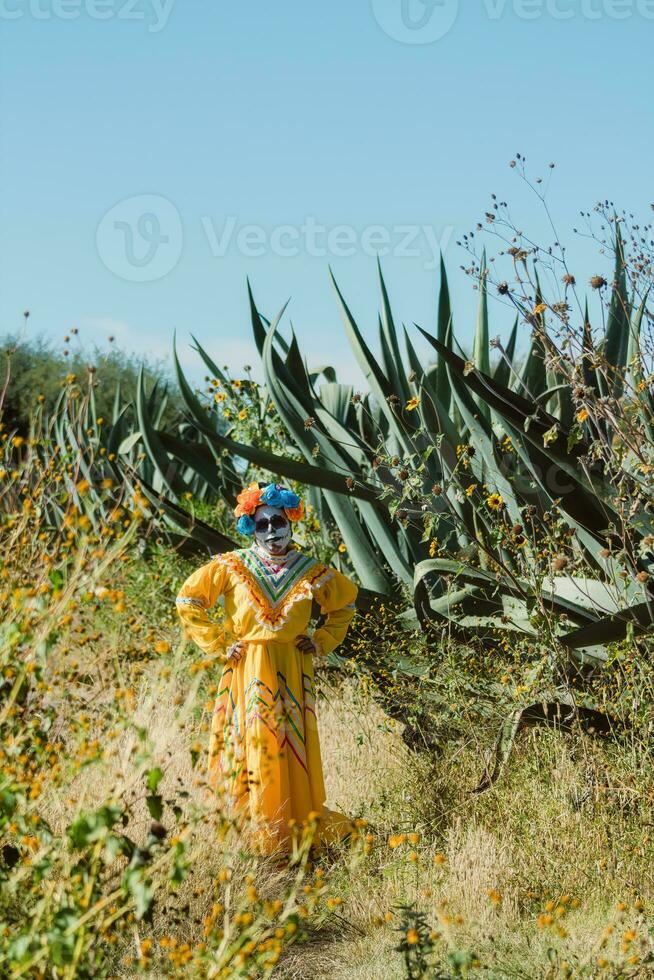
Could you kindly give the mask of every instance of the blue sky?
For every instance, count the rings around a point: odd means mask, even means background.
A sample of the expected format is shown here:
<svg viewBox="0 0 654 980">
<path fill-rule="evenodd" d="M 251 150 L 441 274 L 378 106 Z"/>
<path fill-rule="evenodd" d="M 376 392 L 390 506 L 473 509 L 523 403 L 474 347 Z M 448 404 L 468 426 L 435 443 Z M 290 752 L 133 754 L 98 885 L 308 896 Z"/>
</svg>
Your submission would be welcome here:
<svg viewBox="0 0 654 980">
<path fill-rule="evenodd" d="M 260 306 L 270 316 L 291 296 L 290 317 L 312 362 L 334 361 L 348 379 L 355 376 L 327 275 L 330 263 L 364 331 L 374 336 L 378 298 L 374 251 L 391 249 L 382 259 L 398 320 L 433 326 L 438 279 L 434 263 L 440 243 L 449 268 L 459 336 L 468 338 L 475 316 L 471 282 L 458 269 L 466 257 L 454 242 L 484 214 L 492 191 L 509 200 L 523 227 L 544 230 L 542 215 L 507 164 L 517 151 L 525 153 L 535 176 L 556 160 L 548 199 L 581 279 L 597 270 L 595 251 L 570 235 L 579 211 L 606 197 L 645 216 L 654 197 L 650 183 L 652 147 L 651 66 L 654 13 L 653 0 L 457 0 L 336 0 L 319 6 L 288 0 L 234 4 L 184 0 L 0 0 L 2 155 L 0 293 L 2 333 L 19 328 L 24 308 L 32 311 L 27 330 L 60 339 L 75 325 L 87 346 L 113 335 L 126 348 L 166 357 L 176 329 L 185 364 L 194 364 L 187 338 L 192 331 L 220 362 L 238 369 L 257 360 L 250 339 L 245 281 L 249 274 Z M 507 314 L 492 306 L 494 333 L 507 331 Z"/>
</svg>

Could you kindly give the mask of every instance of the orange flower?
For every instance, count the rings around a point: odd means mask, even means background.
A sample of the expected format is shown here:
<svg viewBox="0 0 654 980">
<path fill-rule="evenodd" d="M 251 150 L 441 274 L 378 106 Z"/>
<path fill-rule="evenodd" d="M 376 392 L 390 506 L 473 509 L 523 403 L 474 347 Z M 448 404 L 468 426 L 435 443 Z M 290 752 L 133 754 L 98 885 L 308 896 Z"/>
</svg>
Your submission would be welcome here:
<svg viewBox="0 0 654 980">
<path fill-rule="evenodd" d="M 285 513 L 289 521 L 295 522 L 301 520 L 304 515 L 304 503 L 301 501 L 297 507 L 293 508 L 285 508 Z"/>
<path fill-rule="evenodd" d="M 240 517 L 246 515 L 251 516 L 259 505 L 262 492 L 257 483 L 252 483 L 237 496 L 237 506 L 235 510 L 236 517 Z"/>
</svg>

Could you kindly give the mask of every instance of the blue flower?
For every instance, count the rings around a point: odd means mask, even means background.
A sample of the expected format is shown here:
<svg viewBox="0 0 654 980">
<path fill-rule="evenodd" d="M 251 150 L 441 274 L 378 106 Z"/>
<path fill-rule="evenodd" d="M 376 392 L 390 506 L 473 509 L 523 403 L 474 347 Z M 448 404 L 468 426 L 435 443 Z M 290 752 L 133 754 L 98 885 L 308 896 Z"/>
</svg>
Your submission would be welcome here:
<svg viewBox="0 0 654 980">
<path fill-rule="evenodd" d="M 281 506 L 285 508 L 293 509 L 298 507 L 300 503 L 300 498 L 296 493 L 288 489 L 282 489 L 281 492 L 282 502 Z"/>
<path fill-rule="evenodd" d="M 236 527 L 237 527 L 237 531 L 244 535 L 250 536 L 253 535 L 255 528 L 255 523 L 252 517 L 248 515 L 244 515 L 239 518 Z"/>
<path fill-rule="evenodd" d="M 289 491 L 283 491 L 279 485 L 274 484 L 270 484 L 264 488 L 261 498 L 261 502 L 274 507 L 283 507 L 283 494 Z"/>
</svg>

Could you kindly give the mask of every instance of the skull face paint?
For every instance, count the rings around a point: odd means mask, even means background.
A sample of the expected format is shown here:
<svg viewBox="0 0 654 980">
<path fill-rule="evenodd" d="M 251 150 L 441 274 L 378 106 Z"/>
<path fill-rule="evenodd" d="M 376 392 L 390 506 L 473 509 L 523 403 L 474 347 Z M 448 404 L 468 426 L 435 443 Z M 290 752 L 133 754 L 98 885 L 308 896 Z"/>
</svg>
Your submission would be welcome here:
<svg viewBox="0 0 654 980">
<path fill-rule="evenodd" d="M 282 508 L 275 507 L 268 505 L 261 505 L 256 510 L 253 516 L 255 523 L 254 535 L 258 544 L 272 555 L 281 555 L 286 552 L 291 542 L 292 534 L 291 525 Z"/>
</svg>

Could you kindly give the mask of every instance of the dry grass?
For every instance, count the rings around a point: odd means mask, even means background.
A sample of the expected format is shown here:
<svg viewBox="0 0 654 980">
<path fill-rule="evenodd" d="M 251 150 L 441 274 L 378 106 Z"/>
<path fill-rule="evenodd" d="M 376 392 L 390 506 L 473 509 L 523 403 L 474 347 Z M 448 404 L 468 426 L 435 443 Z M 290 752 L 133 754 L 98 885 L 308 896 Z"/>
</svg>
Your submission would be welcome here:
<svg viewBox="0 0 654 980">
<path fill-rule="evenodd" d="M 353 866 L 345 854 L 330 870 L 332 888 L 345 900 L 342 910 L 310 929 L 308 940 L 291 947 L 282 960 L 278 976 L 294 980 L 304 978 L 388 980 L 405 976 L 401 956 L 395 951 L 397 914 L 387 921 L 397 902 L 417 902 L 441 936 L 443 951 L 471 950 L 483 964 L 476 974 L 497 977 L 547 977 L 549 968 L 548 949 L 557 949 L 560 961 L 588 965 L 597 961 L 607 925 L 616 928 L 611 944 L 619 949 L 619 937 L 633 927 L 645 943 L 640 914 L 632 905 L 638 895 L 648 909 L 654 900 L 651 871 L 646 853 L 628 853 L 627 840 L 632 820 L 602 795 L 578 803 L 589 783 L 589 768 L 607 778 L 612 761 L 595 746 L 586 745 L 579 760 L 563 735 L 531 733 L 520 747 L 510 774 L 484 797 L 470 797 L 481 760 L 473 750 L 457 751 L 436 761 L 412 754 L 370 695 L 351 682 L 339 686 L 323 685 L 319 722 L 329 804 L 368 820 L 376 840 L 370 856 Z M 134 722 L 146 726 L 155 757 L 165 760 L 164 794 L 182 786 L 190 792 L 190 803 L 202 804 L 204 796 L 189 760 L 188 743 L 206 739 L 201 716 L 194 717 L 198 683 L 185 692 L 180 672 L 162 679 L 155 666 L 140 676 Z M 152 933 L 159 936 L 171 933 L 169 909 L 189 909 L 183 924 L 176 924 L 175 937 L 192 944 L 201 941 L 201 922 L 211 902 L 212 885 L 224 861 L 224 852 L 212 842 L 210 822 L 193 849 L 193 871 L 172 899 L 156 913 Z M 129 787 L 137 741 L 131 728 L 116 740 L 110 765 L 90 769 L 71 783 L 67 801 L 52 800 L 52 813 L 62 825 L 71 819 L 72 811 L 99 805 L 116 785 Z M 256 869 L 258 889 L 271 897 L 284 888 L 285 877 L 264 864 Z M 566 911 L 555 920 L 567 935 L 538 924 L 549 900 Z M 145 830 L 150 819 L 141 798 L 135 808 L 132 834 Z M 420 842 L 388 847 L 390 836 L 416 831 Z M 236 883 L 252 866 L 232 861 Z M 133 944 L 133 935 L 119 952 L 122 956 Z"/>
<path fill-rule="evenodd" d="M 400 938 L 398 904 L 413 904 L 422 911 L 438 936 L 433 959 L 445 977 L 458 975 L 450 954 L 470 954 L 478 964 L 471 974 L 489 978 L 654 977 L 642 960 L 653 948 L 646 917 L 654 902 L 654 881 L 651 869 L 649 828 L 653 825 L 654 776 L 640 746 L 606 746 L 586 738 L 532 730 L 521 737 L 509 770 L 490 791 L 478 797 L 471 794 L 484 763 L 476 731 L 452 741 L 438 758 L 411 752 L 402 741 L 400 728 L 386 717 L 365 684 L 331 674 L 320 679 L 319 724 L 329 804 L 368 822 L 372 839 L 367 855 L 344 852 L 325 867 L 329 890 L 344 903 L 333 912 L 319 907 L 306 919 L 303 940 L 285 948 L 275 975 L 286 980 L 372 980 L 405 977 L 402 955 L 394 949 Z M 90 705 L 91 729 L 107 749 L 103 763 L 78 769 L 73 764 L 77 734 L 68 736 L 68 779 L 43 789 L 42 810 L 56 833 L 63 834 L 74 817 L 114 796 L 130 802 L 129 835 L 142 842 L 152 821 L 144 801 L 142 753 L 165 771 L 160 789 L 165 800 L 184 792 L 183 820 L 195 823 L 188 853 L 190 874 L 174 892 L 163 882 L 151 925 L 133 922 L 119 935 L 114 958 L 116 976 L 135 976 L 123 958 L 137 954 L 142 939 L 171 936 L 195 949 L 203 940 L 203 921 L 215 900 L 216 883 L 226 861 L 225 847 L 218 841 L 200 770 L 191 764 L 189 746 L 208 744 L 207 692 L 215 678 L 188 670 L 195 659 L 191 651 L 174 650 L 155 660 L 125 656 L 131 627 L 122 615 L 108 618 L 97 641 L 77 650 L 74 637 L 66 636 L 66 651 L 52 652 L 59 671 L 70 656 L 84 663 L 88 683 L 84 691 L 61 690 L 59 723 L 65 733 L 83 701 Z M 260 895 L 271 899 L 289 892 L 290 874 L 252 860 L 232 847 L 229 854 L 232 881 L 229 900 L 236 909 L 252 872 Z M 129 688 L 128 724 L 116 727 L 111 720 L 116 688 Z M 139 613 L 147 629 L 157 629 L 150 612 Z M 151 980 L 170 975 L 153 966 Z"/>
<path fill-rule="evenodd" d="M 332 803 L 369 818 L 378 840 L 366 866 L 349 875 L 347 868 L 334 868 L 346 897 L 341 935 L 328 934 L 288 953 L 283 976 L 297 978 L 404 977 L 401 956 L 391 951 L 398 938 L 385 918 L 398 902 L 417 902 L 441 936 L 443 951 L 474 951 L 481 964 L 474 974 L 499 977 L 596 976 L 619 976 L 617 962 L 638 955 L 635 977 L 654 975 L 640 957 L 653 947 L 639 906 L 652 908 L 654 888 L 646 837 L 638 823 L 646 817 L 647 787 L 641 783 L 638 806 L 624 794 L 613 799 L 601 787 L 629 783 L 629 758 L 589 742 L 581 744 L 556 733 L 530 733 L 521 743 L 509 773 L 487 795 L 470 796 L 482 762 L 475 749 L 456 750 L 435 762 L 410 754 L 373 701 L 352 684 L 327 690 L 319 716 L 328 794 Z M 388 836 L 411 829 L 421 834 L 419 843 L 388 847 Z M 633 927 L 637 936 L 622 949 L 621 940 Z M 547 914 L 552 902 L 553 924 L 540 917 Z M 597 964 L 608 958 L 604 973 Z"/>
</svg>

